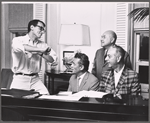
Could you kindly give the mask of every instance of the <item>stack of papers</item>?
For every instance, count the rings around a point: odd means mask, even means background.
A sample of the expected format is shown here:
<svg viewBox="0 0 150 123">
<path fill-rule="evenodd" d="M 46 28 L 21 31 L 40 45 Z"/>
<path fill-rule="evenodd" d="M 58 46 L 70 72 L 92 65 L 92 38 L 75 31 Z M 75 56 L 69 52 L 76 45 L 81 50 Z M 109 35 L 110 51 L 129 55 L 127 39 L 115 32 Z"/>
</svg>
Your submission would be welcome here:
<svg viewBox="0 0 150 123">
<path fill-rule="evenodd" d="M 74 96 L 79 96 L 80 95 L 81 96 L 82 94 L 82 97 L 86 97 L 95 98 L 101 98 L 105 95 L 109 93 L 95 91 L 88 91 L 82 90 L 84 91 L 81 91 L 77 93 L 74 94 Z"/>
<path fill-rule="evenodd" d="M 71 101 L 69 100 L 73 101 L 77 101 L 82 97 L 80 96 L 72 96 L 74 95 L 69 96 L 65 96 L 53 95 L 43 95 L 38 98 L 40 99 L 49 99 L 62 100 Z"/>
<path fill-rule="evenodd" d="M 62 91 L 60 92 L 56 95 L 43 95 L 38 98 L 41 99 L 49 99 L 62 100 L 71 101 L 69 100 L 73 101 L 77 101 L 81 99 L 83 97 L 99 98 L 101 98 L 108 93 L 93 91 L 81 91 L 77 93 L 72 94 L 72 92 L 64 91 L 63 93 Z"/>
<path fill-rule="evenodd" d="M 28 90 L 16 89 L 8 89 L 2 88 L 1 91 L 1 96 L 17 97 L 18 98 L 25 98 L 30 99 L 35 98 L 39 96 L 40 96 L 39 92 L 32 91 Z"/>
<path fill-rule="evenodd" d="M 56 95 L 61 96 L 68 96 L 72 95 L 72 92 L 70 91 L 61 91 Z"/>
</svg>

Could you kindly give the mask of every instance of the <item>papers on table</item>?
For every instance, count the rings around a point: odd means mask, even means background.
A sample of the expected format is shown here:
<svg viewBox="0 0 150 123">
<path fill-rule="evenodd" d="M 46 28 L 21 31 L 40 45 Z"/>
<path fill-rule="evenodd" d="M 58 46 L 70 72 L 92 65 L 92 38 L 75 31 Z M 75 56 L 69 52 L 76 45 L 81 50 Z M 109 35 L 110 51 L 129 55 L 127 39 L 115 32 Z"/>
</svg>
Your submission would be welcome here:
<svg viewBox="0 0 150 123">
<path fill-rule="evenodd" d="M 82 97 L 86 97 L 97 98 L 101 98 L 108 93 L 103 92 L 91 91 L 80 91 L 80 92 L 73 94 L 77 96 L 80 95 L 82 95 Z"/>
<path fill-rule="evenodd" d="M 78 96 L 80 95 L 76 96 L 73 94 L 70 95 L 65 96 L 61 95 L 43 95 L 38 98 L 41 99 L 52 99 L 59 100 L 63 100 L 70 101 L 68 100 L 77 101 L 83 96 Z"/>
<path fill-rule="evenodd" d="M 69 100 L 73 101 L 77 101 L 83 97 L 99 98 L 101 98 L 106 94 L 108 93 L 93 91 L 81 91 L 77 93 L 72 94 L 72 92 L 68 92 L 66 91 L 62 92 L 62 91 L 57 94 L 59 95 L 43 95 L 38 98 L 41 99 L 51 99 L 60 100 L 64 100 L 69 101 Z"/>
<path fill-rule="evenodd" d="M 72 92 L 70 91 L 61 91 L 56 95 L 63 96 L 68 96 L 72 95 Z"/>
<path fill-rule="evenodd" d="M 5 96 L 14 97 L 14 96 L 7 94 L 1 94 L 1 96 Z"/>
<path fill-rule="evenodd" d="M 35 98 L 39 96 L 40 96 L 39 92 L 32 91 L 28 90 L 17 89 L 11 88 L 13 89 L 8 89 L 2 88 L 1 91 L 1 96 L 7 96 L 21 98 L 25 98 L 30 99 Z"/>
</svg>

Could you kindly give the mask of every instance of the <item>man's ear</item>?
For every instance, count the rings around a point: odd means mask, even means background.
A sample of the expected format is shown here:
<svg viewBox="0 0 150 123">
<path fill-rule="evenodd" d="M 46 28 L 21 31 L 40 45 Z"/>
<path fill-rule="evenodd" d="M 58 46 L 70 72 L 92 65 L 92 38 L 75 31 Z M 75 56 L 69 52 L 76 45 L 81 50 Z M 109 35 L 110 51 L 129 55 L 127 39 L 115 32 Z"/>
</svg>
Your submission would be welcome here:
<svg viewBox="0 0 150 123">
<path fill-rule="evenodd" d="M 121 59 L 121 56 L 117 57 L 117 62 L 119 63 Z"/>
<path fill-rule="evenodd" d="M 113 44 L 115 40 L 114 37 L 113 39 L 112 37 L 111 44 Z"/>
<path fill-rule="evenodd" d="M 34 26 L 32 25 L 31 24 L 30 29 L 33 30 Z"/>
<path fill-rule="evenodd" d="M 82 64 L 80 67 L 81 72 L 84 68 L 84 66 Z"/>
</svg>

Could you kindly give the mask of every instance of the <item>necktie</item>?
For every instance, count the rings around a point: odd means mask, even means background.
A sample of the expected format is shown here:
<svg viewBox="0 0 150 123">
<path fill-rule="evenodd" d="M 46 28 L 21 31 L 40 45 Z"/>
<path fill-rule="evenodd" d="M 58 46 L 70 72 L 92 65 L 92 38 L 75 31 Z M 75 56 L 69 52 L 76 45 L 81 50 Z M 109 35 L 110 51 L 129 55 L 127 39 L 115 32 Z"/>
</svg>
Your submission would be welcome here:
<svg viewBox="0 0 150 123">
<path fill-rule="evenodd" d="M 79 77 L 77 77 L 77 93 L 79 90 L 79 82 L 81 78 Z"/>
</svg>

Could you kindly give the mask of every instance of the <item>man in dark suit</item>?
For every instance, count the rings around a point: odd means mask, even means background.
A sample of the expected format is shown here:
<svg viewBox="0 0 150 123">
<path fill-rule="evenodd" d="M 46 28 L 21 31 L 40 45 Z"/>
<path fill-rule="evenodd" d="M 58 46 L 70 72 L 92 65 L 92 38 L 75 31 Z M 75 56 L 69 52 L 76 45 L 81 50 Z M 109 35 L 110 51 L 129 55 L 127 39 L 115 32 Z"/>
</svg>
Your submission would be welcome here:
<svg viewBox="0 0 150 123">
<path fill-rule="evenodd" d="M 89 65 L 89 61 L 88 56 L 82 53 L 76 53 L 74 57 L 74 58 L 71 68 L 72 66 L 73 74 L 70 79 L 69 82 L 69 84 L 68 91 L 77 92 L 84 90 L 91 91 L 89 90 L 93 90 L 97 91 L 99 87 L 99 80 L 92 74 L 88 72 Z"/>
<path fill-rule="evenodd" d="M 128 94 L 139 94 L 141 89 L 140 83 L 139 82 L 138 75 L 137 73 L 126 66 L 125 67 L 124 58 L 125 52 L 123 48 L 119 46 L 115 45 L 110 47 L 107 54 L 106 61 L 108 64 L 108 66 L 112 68 L 112 69 L 105 71 L 102 73 L 100 82 L 99 91 L 105 92 L 107 93 L 111 93 L 115 95 Z"/>
<path fill-rule="evenodd" d="M 104 33 L 101 37 L 101 44 L 102 48 L 97 50 L 95 56 L 92 70 L 92 74 L 94 74 L 100 81 L 102 71 L 106 71 L 106 70 L 110 69 L 108 66 L 107 62 L 105 62 L 105 57 L 107 54 L 107 50 L 108 52 L 109 47 L 115 44 L 117 39 L 117 36 L 115 32 L 111 30 L 109 30 L 105 32 Z M 130 60 L 129 54 L 126 51 L 125 53 L 124 60 L 125 64 L 127 67 L 132 69 L 132 66 Z"/>
</svg>

